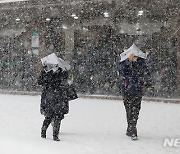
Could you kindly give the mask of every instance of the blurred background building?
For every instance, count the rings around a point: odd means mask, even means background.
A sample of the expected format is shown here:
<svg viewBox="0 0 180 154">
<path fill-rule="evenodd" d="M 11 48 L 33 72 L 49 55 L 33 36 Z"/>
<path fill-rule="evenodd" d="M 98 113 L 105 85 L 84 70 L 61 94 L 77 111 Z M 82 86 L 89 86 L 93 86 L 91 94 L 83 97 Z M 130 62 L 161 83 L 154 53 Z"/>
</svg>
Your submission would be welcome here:
<svg viewBox="0 0 180 154">
<path fill-rule="evenodd" d="M 4 90 L 33 91 L 39 91 L 40 89 L 37 84 L 37 78 L 42 67 L 40 59 L 45 56 L 53 52 L 62 58 L 69 61 L 72 67 L 71 76 L 74 80 L 78 93 L 108 95 L 119 95 L 118 65 L 120 58 L 120 54 L 125 46 L 129 47 L 134 43 L 143 51 L 148 54 L 148 64 L 154 80 L 154 86 L 147 92 L 146 96 L 161 97 L 180 97 L 180 15 L 180 4 L 179 0 L 158 0 L 154 1 L 146 0 L 43 0 L 13 1 L 6 2 L 3 0 L 0 3 L 0 50 L 1 54 L 0 59 L 0 89 Z"/>
</svg>

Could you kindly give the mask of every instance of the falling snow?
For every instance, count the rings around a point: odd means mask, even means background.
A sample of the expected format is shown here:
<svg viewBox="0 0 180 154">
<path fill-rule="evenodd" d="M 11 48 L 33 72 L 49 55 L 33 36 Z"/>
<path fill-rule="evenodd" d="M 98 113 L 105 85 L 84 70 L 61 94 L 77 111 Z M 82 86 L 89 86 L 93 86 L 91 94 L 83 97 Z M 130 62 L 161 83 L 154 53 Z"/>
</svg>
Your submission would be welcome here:
<svg viewBox="0 0 180 154">
<path fill-rule="evenodd" d="M 120 82 L 121 77 L 118 66 L 125 48 L 129 48 L 134 44 L 141 50 L 146 57 L 146 62 L 152 78 L 152 86 L 145 90 L 144 94 L 146 98 L 177 99 L 180 97 L 180 28 L 179 24 L 180 20 L 180 0 L 157 0 L 153 1 L 145 0 L 0 0 L 0 84 L 0 92 L 41 93 L 42 87 L 36 83 L 42 67 L 41 59 L 53 53 L 67 62 L 70 66 L 68 81 L 74 85 L 78 93 L 82 95 L 96 95 L 121 96 Z M 70 114 L 68 114 L 63 124 L 61 135 L 62 143 L 58 144 L 51 142 L 51 132 L 48 133 L 48 139 L 44 141 L 39 137 L 42 117 L 39 113 L 40 96 L 24 96 L 0 95 L 0 118 L 2 125 L 0 129 L 0 146 L 1 144 L 0 153 L 4 154 L 25 153 L 44 154 L 49 153 L 86 153 L 110 154 L 113 153 L 160 153 L 165 154 L 178 153 L 178 148 L 163 148 L 163 140 L 167 137 L 178 137 L 179 123 L 179 105 L 154 102 L 143 102 L 143 107 L 140 116 L 139 125 L 138 123 L 140 140 L 133 144 L 125 135 L 125 112 L 121 101 L 105 100 L 78 99 L 71 102 Z"/>
<path fill-rule="evenodd" d="M 178 75 L 179 71 L 179 53 L 178 49 L 179 39 L 179 1 L 166 0 L 153 2 L 148 1 L 116 0 L 109 0 L 105 1 L 99 0 L 88 1 L 84 0 L 52 1 L 35 1 L 31 0 L 25 1 L 8 1 L 2 0 L 0 5 L 1 11 L 1 31 L 0 44 L 1 56 L 0 60 L 1 78 L 0 76 L 1 89 L 7 90 L 26 91 L 39 91 L 42 89 L 37 84 L 37 78 L 42 66 L 40 59 L 54 52 L 60 57 L 68 61 L 71 66 L 71 71 L 70 76 L 73 80 L 79 93 L 88 94 L 115 95 L 120 95 L 119 83 L 118 64 L 120 60 L 120 55 L 123 51 L 124 46 L 129 47 L 134 43 L 145 53 L 148 54 L 147 60 L 153 79 L 153 86 L 146 91 L 146 96 L 153 97 L 179 97 L 179 80 Z"/>
</svg>

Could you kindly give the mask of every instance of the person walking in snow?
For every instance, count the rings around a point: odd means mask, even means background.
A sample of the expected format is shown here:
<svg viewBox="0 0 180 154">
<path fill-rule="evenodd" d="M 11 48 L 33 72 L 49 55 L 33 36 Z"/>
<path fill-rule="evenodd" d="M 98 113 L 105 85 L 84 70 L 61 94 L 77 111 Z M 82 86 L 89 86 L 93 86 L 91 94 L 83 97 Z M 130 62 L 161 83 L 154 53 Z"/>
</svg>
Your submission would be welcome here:
<svg viewBox="0 0 180 154">
<path fill-rule="evenodd" d="M 132 140 L 138 140 L 137 131 L 136 125 L 137 125 L 138 118 L 141 107 L 141 103 L 144 90 L 144 88 L 149 88 L 147 87 L 151 86 L 151 77 L 148 68 L 146 64 L 145 59 L 138 57 L 133 54 L 131 54 L 127 59 L 119 63 L 119 71 L 121 82 L 121 91 L 123 98 L 124 105 L 126 110 L 126 115 L 128 127 L 127 128 L 126 135 L 131 137 Z"/>
<path fill-rule="evenodd" d="M 68 100 L 69 102 L 68 93 L 68 88 L 69 88 L 67 80 L 68 78 L 68 73 L 67 71 L 63 71 L 59 66 L 56 71 L 51 70 L 47 72 L 46 69 L 47 66 L 45 65 L 38 79 L 38 84 L 43 86 L 43 90 L 42 91 L 40 108 L 41 112 L 45 117 L 45 118 L 42 125 L 41 132 L 41 136 L 42 138 L 46 138 L 46 132 L 48 127 L 53 120 L 53 140 L 56 141 L 60 141 L 59 137 L 59 133 L 61 121 L 64 117 L 65 114 L 68 114 L 69 110 L 69 105 Z"/>
</svg>

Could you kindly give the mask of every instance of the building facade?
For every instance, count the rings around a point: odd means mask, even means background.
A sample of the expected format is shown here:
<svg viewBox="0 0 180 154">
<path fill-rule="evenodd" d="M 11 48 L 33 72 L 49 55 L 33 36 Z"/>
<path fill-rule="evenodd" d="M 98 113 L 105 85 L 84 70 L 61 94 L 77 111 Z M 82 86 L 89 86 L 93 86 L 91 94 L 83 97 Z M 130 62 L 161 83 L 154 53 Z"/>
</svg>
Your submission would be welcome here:
<svg viewBox="0 0 180 154">
<path fill-rule="evenodd" d="M 163 0 L 159 1 L 139 0 L 70 0 L 52 0 L 54 1 L 42 0 L 38 1 L 33 0 L 23 1 L 4 3 L 0 3 L 0 19 L 1 23 L 0 28 L 0 48 L 1 56 L 0 60 L 1 78 L 1 89 L 12 90 L 16 90 L 37 91 L 41 89 L 37 84 L 37 78 L 42 67 L 40 59 L 45 56 L 53 52 L 70 62 L 72 68 L 71 75 L 79 93 L 115 95 L 119 95 L 118 64 L 124 46 L 130 47 L 134 43 L 143 51 L 148 53 L 148 61 L 154 81 L 154 86 L 146 92 L 148 96 L 175 97 L 179 97 L 180 93 L 180 49 L 180 4 L 178 0 Z"/>
</svg>

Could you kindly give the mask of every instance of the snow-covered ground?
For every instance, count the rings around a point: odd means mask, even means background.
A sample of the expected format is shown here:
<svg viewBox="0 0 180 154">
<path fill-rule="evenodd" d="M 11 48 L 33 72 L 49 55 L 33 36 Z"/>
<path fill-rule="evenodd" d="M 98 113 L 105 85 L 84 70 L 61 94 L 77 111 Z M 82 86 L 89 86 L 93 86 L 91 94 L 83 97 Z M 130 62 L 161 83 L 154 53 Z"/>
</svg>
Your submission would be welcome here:
<svg viewBox="0 0 180 154">
<path fill-rule="evenodd" d="M 154 102 L 143 102 L 138 123 L 139 141 L 132 141 L 125 135 L 126 127 L 125 110 L 122 101 L 112 100 L 84 99 L 82 98 L 70 102 L 70 113 L 65 118 L 62 123 L 60 136 L 61 142 L 54 142 L 52 139 L 52 127 L 48 128 L 47 139 L 40 138 L 40 128 L 44 117 L 39 112 L 40 96 L 7 95 L 0 95 L 0 154 L 176 154 L 180 153 L 180 147 L 163 147 L 164 138 L 180 138 L 180 105 L 176 104 L 169 104 Z"/>
<path fill-rule="evenodd" d="M 0 0 L 0 3 L 5 3 L 14 2 L 25 1 L 29 1 L 27 0 Z"/>
</svg>

